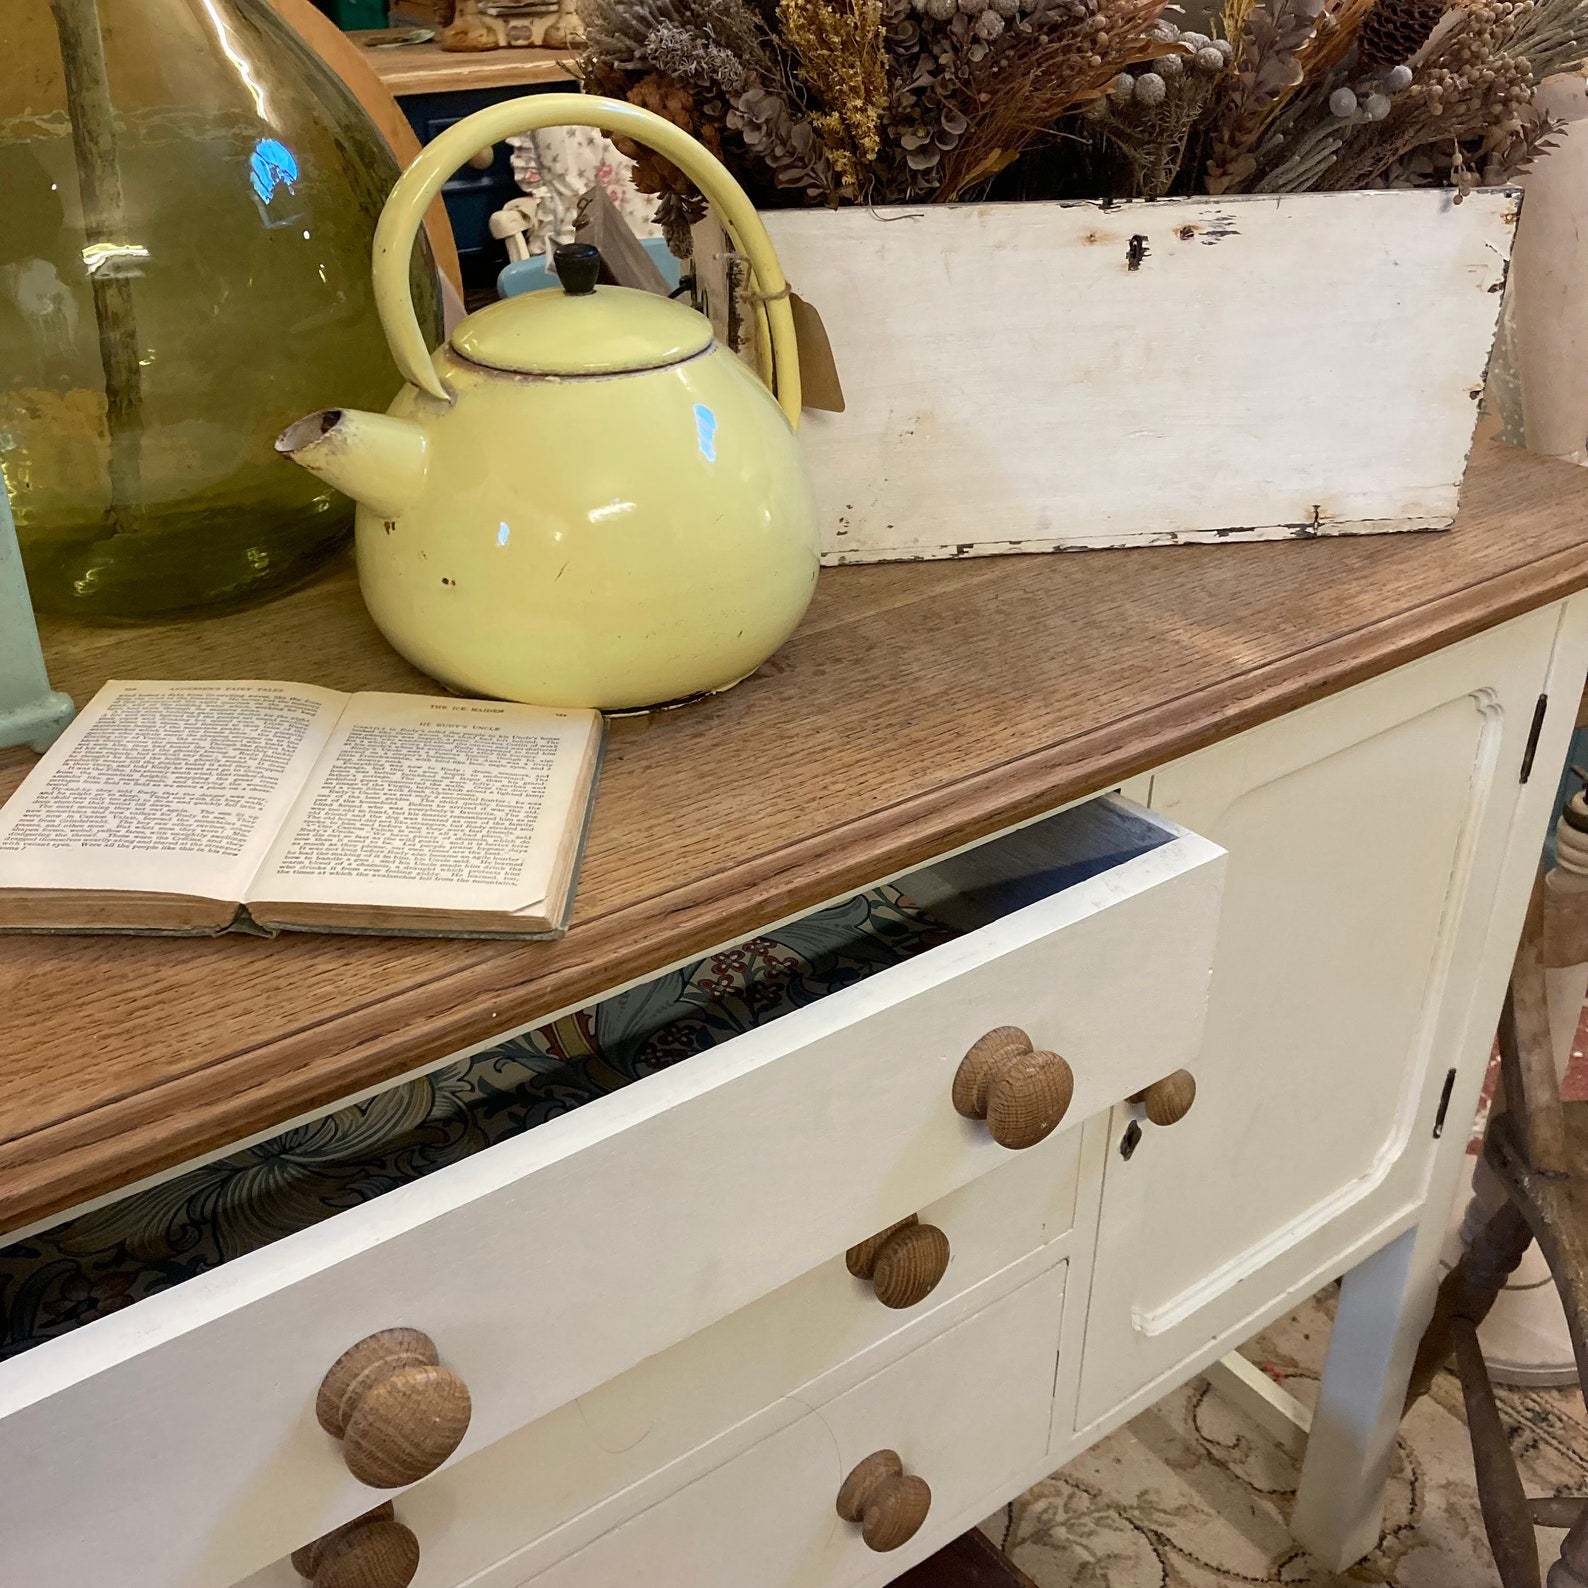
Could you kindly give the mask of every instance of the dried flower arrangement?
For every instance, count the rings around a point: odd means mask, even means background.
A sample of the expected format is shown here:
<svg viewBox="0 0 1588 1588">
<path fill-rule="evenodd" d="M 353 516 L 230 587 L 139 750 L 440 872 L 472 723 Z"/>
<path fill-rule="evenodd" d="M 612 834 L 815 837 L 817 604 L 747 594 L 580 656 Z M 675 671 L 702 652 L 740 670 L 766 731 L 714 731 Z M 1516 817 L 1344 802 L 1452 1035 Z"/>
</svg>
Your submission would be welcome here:
<svg viewBox="0 0 1588 1588">
<path fill-rule="evenodd" d="M 699 136 L 766 206 L 928 202 L 992 195 L 1111 198 L 1491 183 L 1508 179 L 1548 145 L 1553 128 L 1533 104 L 1533 88 L 1547 76 L 1582 69 L 1588 54 L 1588 0 L 1227 0 L 1208 34 L 1177 27 L 1164 0 L 579 0 L 589 47 L 581 65 L 586 88 L 643 105 Z M 659 217 L 676 240 L 699 214 L 698 199 L 679 173 L 650 152 L 628 145 L 642 189 L 660 195 Z"/>
</svg>

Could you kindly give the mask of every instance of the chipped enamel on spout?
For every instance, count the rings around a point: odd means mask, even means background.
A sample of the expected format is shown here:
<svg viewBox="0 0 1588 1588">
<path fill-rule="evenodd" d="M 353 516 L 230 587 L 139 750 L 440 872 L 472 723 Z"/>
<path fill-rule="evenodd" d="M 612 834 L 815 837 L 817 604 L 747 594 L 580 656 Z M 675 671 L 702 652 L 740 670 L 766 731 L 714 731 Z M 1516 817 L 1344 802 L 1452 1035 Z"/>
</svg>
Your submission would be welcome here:
<svg viewBox="0 0 1588 1588">
<path fill-rule="evenodd" d="M 351 498 L 370 513 L 384 520 L 395 520 L 417 502 L 425 484 L 429 449 L 424 429 L 411 421 L 349 409 L 327 409 L 303 418 L 287 428 L 275 441 L 276 450 Z"/>
<path fill-rule="evenodd" d="M 395 187 L 375 235 L 375 294 L 394 359 L 408 382 L 385 415 L 332 408 L 297 421 L 277 441 L 277 450 L 355 499 L 359 583 L 375 624 L 406 659 L 455 691 L 558 706 L 632 710 L 725 689 L 751 673 L 791 635 L 809 604 L 819 568 L 816 504 L 794 428 L 801 401 L 786 284 L 756 211 L 722 166 L 682 131 L 637 107 L 583 95 L 541 95 L 496 106 L 459 122 L 428 145 Z M 715 341 L 709 322 L 684 303 L 598 282 L 595 250 L 563 252 L 562 287 L 496 303 L 467 318 L 434 354 L 425 348 L 408 293 L 408 266 L 421 216 L 448 175 L 471 154 L 514 133 L 560 124 L 596 126 L 646 143 L 692 175 L 753 267 L 766 380 Z"/>
</svg>

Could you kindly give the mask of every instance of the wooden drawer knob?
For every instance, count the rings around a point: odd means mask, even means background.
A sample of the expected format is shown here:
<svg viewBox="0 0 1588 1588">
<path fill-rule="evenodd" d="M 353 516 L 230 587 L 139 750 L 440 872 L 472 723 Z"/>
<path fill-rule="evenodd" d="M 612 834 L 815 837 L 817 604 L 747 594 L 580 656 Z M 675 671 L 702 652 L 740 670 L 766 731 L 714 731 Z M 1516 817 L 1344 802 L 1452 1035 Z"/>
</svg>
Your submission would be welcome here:
<svg viewBox="0 0 1588 1588">
<path fill-rule="evenodd" d="M 846 1521 L 860 1524 L 862 1540 L 872 1551 L 885 1552 L 899 1548 L 916 1534 L 928 1515 L 932 1492 L 923 1478 L 905 1474 L 900 1457 L 893 1450 L 880 1450 L 864 1458 L 846 1477 L 837 1496 L 836 1511 Z"/>
<path fill-rule="evenodd" d="M 418 1569 L 421 1552 L 414 1533 L 395 1519 L 390 1502 L 327 1534 L 292 1554 L 290 1563 L 300 1576 L 309 1580 L 315 1588 L 408 1588 Z"/>
<path fill-rule="evenodd" d="M 456 1450 L 468 1427 L 472 1409 L 468 1389 L 457 1375 L 440 1365 L 435 1344 L 419 1330 L 396 1328 L 377 1332 L 356 1343 L 335 1362 L 322 1381 L 316 1401 L 316 1415 L 323 1429 L 343 1442 L 344 1459 L 353 1477 L 374 1488 L 397 1488 L 415 1482 L 436 1470 Z"/>
<path fill-rule="evenodd" d="M 986 1120 L 993 1139 L 1008 1148 L 1017 1150 L 1033 1146 L 1050 1134 L 1062 1120 L 1073 1097 L 1074 1080 L 1070 1065 L 1058 1054 L 1034 1049 L 1028 1035 L 1017 1027 L 1000 1027 L 984 1035 L 970 1048 L 958 1067 L 952 1089 L 952 1104 L 963 1117 Z"/>
<path fill-rule="evenodd" d="M 1168 1126 L 1180 1121 L 1190 1110 L 1196 1098 L 1196 1081 L 1190 1071 L 1180 1069 L 1160 1079 L 1130 1098 L 1130 1102 L 1142 1104 L 1149 1121 L 1158 1126 Z"/>
<path fill-rule="evenodd" d="M 951 1254 L 947 1236 L 937 1227 L 919 1222 L 917 1215 L 913 1215 L 848 1250 L 845 1262 L 854 1277 L 871 1281 L 878 1301 L 895 1310 L 913 1307 L 930 1294 L 944 1276 Z"/>
</svg>

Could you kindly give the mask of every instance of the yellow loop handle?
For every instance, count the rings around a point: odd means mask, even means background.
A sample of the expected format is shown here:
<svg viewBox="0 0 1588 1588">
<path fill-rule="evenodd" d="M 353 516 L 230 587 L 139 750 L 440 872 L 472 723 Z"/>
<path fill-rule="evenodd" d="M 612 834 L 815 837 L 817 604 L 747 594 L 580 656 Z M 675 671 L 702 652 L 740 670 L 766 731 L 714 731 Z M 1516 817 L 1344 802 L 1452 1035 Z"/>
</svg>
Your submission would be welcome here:
<svg viewBox="0 0 1588 1588">
<path fill-rule="evenodd" d="M 755 207 L 724 166 L 694 138 L 660 116 L 629 103 L 576 93 L 530 95 L 490 106 L 454 124 L 427 145 L 394 186 L 378 222 L 374 240 L 373 283 L 379 316 L 395 363 L 408 382 L 445 401 L 450 395 L 433 368 L 412 302 L 409 273 L 413 247 L 423 215 L 447 179 L 477 151 L 513 135 L 559 125 L 589 126 L 643 143 L 678 166 L 694 182 L 725 227 L 735 249 L 749 258 L 753 289 L 761 299 L 770 335 L 770 366 L 762 371 L 791 424 L 799 424 L 801 389 L 793 320 L 780 263 Z"/>
</svg>

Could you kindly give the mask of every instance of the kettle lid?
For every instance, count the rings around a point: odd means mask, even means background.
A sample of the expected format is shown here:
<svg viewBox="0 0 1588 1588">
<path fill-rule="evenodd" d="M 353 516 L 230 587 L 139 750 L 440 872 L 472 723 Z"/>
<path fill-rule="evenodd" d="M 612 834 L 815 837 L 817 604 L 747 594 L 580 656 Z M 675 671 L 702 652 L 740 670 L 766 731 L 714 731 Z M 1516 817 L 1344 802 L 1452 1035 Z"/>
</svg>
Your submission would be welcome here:
<svg viewBox="0 0 1588 1588">
<path fill-rule="evenodd" d="M 714 339 L 710 321 L 684 303 L 641 290 L 595 284 L 600 266 L 599 252 L 588 244 L 558 246 L 555 257 L 562 290 L 543 290 L 500 301 L 470 315 L 451 335 L 452 349 L 471 362 L 507 372 L 555 376 L 604 375 L 647 370 L 673 364 L 706 350 Z"/>
</svg>

